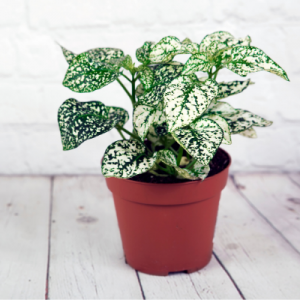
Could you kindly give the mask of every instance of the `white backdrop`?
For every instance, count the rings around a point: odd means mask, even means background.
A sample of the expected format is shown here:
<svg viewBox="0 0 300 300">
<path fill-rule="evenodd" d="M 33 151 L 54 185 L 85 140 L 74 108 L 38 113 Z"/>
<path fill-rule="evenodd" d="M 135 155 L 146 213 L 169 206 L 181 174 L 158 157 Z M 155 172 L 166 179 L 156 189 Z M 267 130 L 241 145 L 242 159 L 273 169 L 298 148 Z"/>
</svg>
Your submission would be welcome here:
<svg viewBox="0 0 300 300">
<path fill-rule="evenodd" d="M 100 160 L 107 146 L 119 137 L 115 130 L 83 143 L 78 149 L 63 152 L 57 122 L 57 110 L 61 103 L 68 98 L 73 97 L 80 101 L 99 100 L 108 105 L 121 106 L 131 111 L 130 101 L 117 83 L 113 83 L 100 90 L 87 94 L 77 94 L 61 85 L 67 68 L 67 64 L 56 41 L 77 54 L 96 47 L 116 47 L 135 58 L 135 49 L 139 47 L 147 40 L 158 41 L 164 36 L 173 35 L 182 40 L 187 37 L 199 43 L 206 34 L 219 30 L 227 30 L 237 37 L 252 36 L 252 44 L 262 49 L 274 60 L 288 72 L 291 82 L 287 82 L 271 73 L 261 72 L 247 75 L 256 83 L 240 94 L 227 99 L 235 107 L 244 108 L 273 121 L 273 126 L 266 128 L 257 128 L 258 139 L 249 139 L 239 136 L 233 136 L 233 144 L 224 148 L 232 155 L 233 161 L 231 171 L 295 171 L 300 169 L 300 101 L 299 97 L 300 77 L 300 0 L 254 0 L 250 1 L 226 0 L 184 0 L 154 0 L 150 1 L 106 0 L 0 0 L 0 111 L 0 174 L 100 174 Z M 242 78 L 230 72 L 222 70 L 217 80 L 232 80 Z M 132 127 L 128 122 L 127 128 Z"/>
</svg>

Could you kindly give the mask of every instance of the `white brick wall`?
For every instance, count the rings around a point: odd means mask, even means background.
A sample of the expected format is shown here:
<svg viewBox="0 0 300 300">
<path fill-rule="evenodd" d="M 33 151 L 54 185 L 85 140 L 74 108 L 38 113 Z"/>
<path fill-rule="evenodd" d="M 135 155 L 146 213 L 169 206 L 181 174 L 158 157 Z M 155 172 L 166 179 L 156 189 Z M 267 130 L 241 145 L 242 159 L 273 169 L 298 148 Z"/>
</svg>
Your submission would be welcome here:
<svg viewBox="0 0 300 300">
<path fill-rule="evenodd" d="M 224 147 L 233 157 L 232 171 L 295 171 L 300 169 L 300 101 L 299 97 L 300 77 L 300 0 L 254 0 L 250 1 L 234 0 L 156 0 L 152 1 L 122 0 L 0 0 L 0 76 L 0 174 L 92 174 L 100 173 L 99 162 L 107 145 L 119 138 L 117 132 L 113 131 L 84 143 L 75 150 L 63 152 L 56 120 L 58 107 L 66 98 L 73 97 L 81 101 L 88 100 L 99 100 L 109 105 L 121 106 L 131 111 L 130 102 L 119 86 L 115 83 L 89 94 L 76 94 L 61 85 L 67 66 L 57 42 L 78 53 L 94 47 L 117 47 L 134 56 L 135 50 L 146 40 L 158 41 L 163 36 L 174 35 L 181 39 L 188 37 L 198 42 L 208 33 L 218 30 L 226 30 L 238 37 L 251 36 L 254 45 L 262 49 L 286 70 L 291 80 L 289 83 L 267 72 L 260 72 L 247 76 L 257 83 L 250 87 L 243 93 L 227 100 L 235 106 L 247 109 L 274 121 L 274 126 L 267 128 L 257 128 L 258 139 L 252 140 L 237 136 L 233 136 L 233 145 Z M 222 71 L 219 80 L 230 80 L 240 78 L 228 71 Z"/>
</svg>

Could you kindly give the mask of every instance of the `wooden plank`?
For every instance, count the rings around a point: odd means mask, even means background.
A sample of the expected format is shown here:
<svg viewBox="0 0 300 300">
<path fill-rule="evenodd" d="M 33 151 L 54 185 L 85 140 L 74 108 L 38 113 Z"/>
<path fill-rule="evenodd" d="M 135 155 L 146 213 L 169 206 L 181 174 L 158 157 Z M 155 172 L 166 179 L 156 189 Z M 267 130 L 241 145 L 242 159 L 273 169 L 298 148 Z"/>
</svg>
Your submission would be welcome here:
<svg viewBox="0 0 300 300">
<path fill-rule="evenodd" d="M 300 255 L 245 199 L 241 196 L 231 180 L 229 180 L 227 186 L 223 192 L 217 224 L 214 249 L 217 255 L 234 280 L 241 291 L 246 298 L 256 299 L 259 298 L 280 299 L 291 298 L 295 299 L 300 298 Z"/>
<path fill-rule="evenodd" d="M 288 174 L 289 178 L 298 185 L 300 186 L 300 173 L 292 173 Z"/>
<path fill-rule="evenodd" d="M 0 177 L 0 295 L 1 299 L 44 299 L 45 297 L 48 251 L 48 233 L 51 179 L 44 177 Z"/>
<path fill-rule="evenodd" d="M 125 263 L 112 197 L 102 176 L 75 177 L 56 177 L 54 183 L 51 241 L 50 275 L 49 286 L 49 299 L 55 299 L 59 298 L 68 299 L 130 298 L 141 299 L 142 294 L 136 272 Z"/>
<path fill-rule="evenodd" d="M 148 274 L 139 273 L 142 286 L 146 299 L 241 299 L 240 295 L 229 278 L 226 273 L 213 256 L 211 262 L 203 269 L 197 272 L 189 274 L 179 273 L 171 274 L 166 277 L 147 275 Z"/>
<path fill-rule="evenodd" d="M 291 180 L 290 180 L 288 176 L 284 174 L 241 174 L 234 177 L 240 191 L 254 206 L 263 216 L 267 218 L 274 227 L 300 252 L 300 187 Z"/>
</svg>

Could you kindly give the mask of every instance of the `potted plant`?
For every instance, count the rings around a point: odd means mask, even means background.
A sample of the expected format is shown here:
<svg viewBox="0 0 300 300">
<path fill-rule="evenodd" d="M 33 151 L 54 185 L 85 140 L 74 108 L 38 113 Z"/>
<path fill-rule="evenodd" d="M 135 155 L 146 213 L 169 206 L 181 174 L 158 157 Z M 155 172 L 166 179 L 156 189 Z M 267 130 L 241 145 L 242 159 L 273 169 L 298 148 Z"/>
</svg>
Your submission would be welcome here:
<svg viewBox="0 0 300 300">
<path fill-rule="evenodd" d="M 80 102 L 74 99 L 68 99 L 59 107 L 58 120 L 64 150 L 70 150 L 78 147 L 81 143 L 104 133 L 114 128 L 120 133 L 121 139 L 108 146 L 102 160 L 102 173 L 106 178 L 107 185 L 113 194 L 123 246 L 127 262 L 137 270 L 151 274 L 166 275 L 170 272 L 183 271 L 193 272 L 205 266 L 211 258 L 214 232 L 220 195 L 226 184 L 230 159 L 229 155 L 223 150 L 219 149 L 220 143 L 231 144 L 231 134 L 238 134 L 251 138 L 256 137 L 254 126 L 265 127 L 273 123 L 246 110 L 233 108 L 224 98 L 240 93 L 253 83 L 249 80 L 225 82 L 217 82 L 217 75 L 221 69 L 226 68 L 243 77 L 249 73 L 265 70 L 288 80 L 286 72 L 260 49 L 250 45 L 252 38 L 236 39 L 228 32 L 221 31 L 206 35 L 198 45 L 187 38 L 182 41 L 172 36 L 164 37 L 157 43 L 147 41 L 136 52 L 136 57 L 140 64 L 136 66 L 130 55 L 124 55 L 123 50 L 111 48 L 99 48 L 90 50 L 77 55 L 61 47 L 69 66 L 64 79 L 63 85 L 78 93 L 91 92 L 101 88 L 116 80 L 128 95 L 133 107 L 133 132 L 129 131 L 123 127 L 129 118 L 128 112 L 119 107 L 107 106 L 98 101 Z M 191 54 L 185 64 L 175 61 L 174 57 L 181 54 Z M 130 92 L 121 80 L 127 80 L 131 86 Z M 196 76 L 197 72 L 203 72 L 202 77 Z M 123 72 L 129 71 L 128 76 Z"/>
</svg>

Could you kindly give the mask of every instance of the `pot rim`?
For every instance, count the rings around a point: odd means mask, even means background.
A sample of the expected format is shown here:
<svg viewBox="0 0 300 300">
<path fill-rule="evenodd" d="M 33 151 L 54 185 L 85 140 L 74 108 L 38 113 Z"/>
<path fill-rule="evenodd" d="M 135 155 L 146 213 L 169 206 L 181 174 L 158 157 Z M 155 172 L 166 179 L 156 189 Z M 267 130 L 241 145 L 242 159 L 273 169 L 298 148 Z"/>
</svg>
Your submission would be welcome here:
<svg viewBox="0 0 300 300">
<path fill-rule="evenodd" d="M 197 184 L 210 181 L 215 179 L 217 176 L 221 176 L 222 173 L 226 172 L 229 168 L 231 164 L 232 160 L 231 157 L 228 152 L 221 148 L 218 149 L 220 149 L 228 155 L 229 161 L 228 165 L 220 172 L 208 178 L 203 179 L 205 180 L 198 179 L 200 180 L 191 180 L 187 182 L 166 183 L 152 183 L 144 182 L 140 181 L 130 180 L 130 178 L 124 179 L 126 178 L 108 177 L 104 177 L 108 179 L 111 178 L 116 178 L 116 179 L 129 181 L 133 184 L 138 185 L 157 186 L 167 186 L 182 185 L 182 186 L 186 185 Z M 101 163 L 103 159 L 102 157 L 101 161 Z"/>
</svg>

